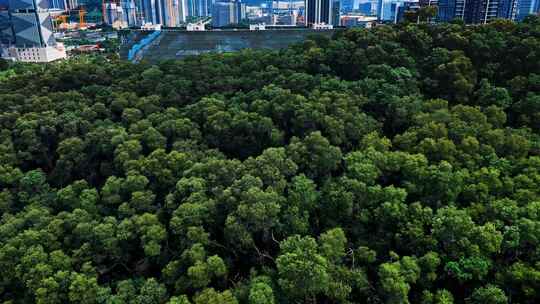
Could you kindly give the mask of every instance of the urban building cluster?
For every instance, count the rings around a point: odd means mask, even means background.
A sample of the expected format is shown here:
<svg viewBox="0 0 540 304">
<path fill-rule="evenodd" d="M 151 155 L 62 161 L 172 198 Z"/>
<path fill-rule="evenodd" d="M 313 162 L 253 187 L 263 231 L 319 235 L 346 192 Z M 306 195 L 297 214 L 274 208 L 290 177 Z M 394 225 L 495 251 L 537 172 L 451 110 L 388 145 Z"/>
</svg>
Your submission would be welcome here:
<svg viewBox="0 0 540 304">
<path fill-rule="evenodd" d="M 392 22 L 396 23 L 404 20 L 408 13 L 415 13 L 418 18 L 429 18 L 431 22 L 449 22 L 453 20 L 461 20 L 467 24 L 481 24 L 497 18 L 507 19 L 515 21 L 522 21 L 527 15 L 540 13 L 540 0 L 342 0 L 341 7 L 341 25 L 346 26 L 350 25 L 354 26 L 358 25 L 357 20 L 363 21 Z M 433 8 L 430 12 L 425 8 Z"/>
<path fill-rule="evenodd" d="M 537 14 L 540 10 L 540 0 L 476 0 L 472 1 L 460 0 L 439 0 L 438 11 L 439 20 L 444 22 L 454 19 L 460 19 L 468 23 L 486 23 L 495 18 L 502 18 L 520 21 L 530 14 Z"/>
<path fill-rule="evenodd" d="M 134 27 L 146 26 L 146 24 L 159 25 L 166 27 L 176 27 L 183 26 L 191 22 L 195 23 L 213 16 L 212 21 L 214 26 L 223 26 L 240 23 L 245 17 L 246 5 L 240 0 L 220 0 L 216 1 L 210 0 L 123 0 L 119 1 L 107 2 L 103 3 L 104 18 L 104 22 L 117 28 Z"/>
<path fill-rule="evenodd" d="M 268 26 L 305 26 L 319 28 L 342 26 L 368 26 L 375 22 L 401 22 L 411 13 L 427 17 L 432 22 L 446 22 L 458 19 L 470 24 L 486 23 L 495 18 L 501 18 L 520 21 L 530 14 L 537 14 L 540 10 L 540 0 L 299 0 L 193 0 L 114 0 L 109 3 L 104 3 L 104 18 L 105 22 L 116 27 L 132 27 L 147 24 L 157 24 L 168 27 L 184 26 L 191 22 L 195 23 L 206 18 L 213 27 L 223 27 L 240 23 L 255 24 L 264 24 Z"/>
<path fill-rule="evenodd" d="M 278 25 L 289 26 L 321 24 L 339 26 L 340 6 L 340 0 L 262 1 L 224 0 L 123 0 L 116 2 L 104 3 L 104 20 L 107 24 L 117 27 L 138 27 L 147 24 L 157 24 L 167 27 L 178 27 L 210 18 L 213 27 L 223 27 L 243 23 L 263 23 L 267 25 Z"/>
<path fill-rule="evenodd" d="M 212 13 L 212 25 L 217 27 L 221 27 L 226 26 L 232 24 L 238 24 L 245 20 L 246 16 L 246 5 L 239 0 L 234 0 L 225 2 L 220 1 L 213 4 Z"/>
<path fill-rule="evenodd" d="M 276 0 L 101 0 L 102 22 L 118 28 L 135 27 L 153 30 L 163 27 L 184 27 L 190 31 L 204 31 L 207 24 L 218 28 L 242 24 L 252 30 L 262 30 L 277 26 L 303 26 L 315 29 L 328 29 L 339 26 L 348 27 L 370 27 L 379 23 L 400 22 L 404 20 L 423 22 L 446 22 L 458 19 L 468 24 L 477 24 L 486 23 L 496 18 L 503 18 L 521 22 L 528 14 L 538 14 L 540 10 L 540 0 L 286 0 L 282 1 Z M 54 21 L 61 17 L 70 17 L 65 13 L 74 11 L 78 13 L 79 22 L 75 29 L 82 29 L 87 7 L 95 7 L 99 0 L 0 0 L 0 56 L 20 61 L 47 62 L 67 57 L 63 43 L 57 42 L 54 36 Z"/>
</svg>

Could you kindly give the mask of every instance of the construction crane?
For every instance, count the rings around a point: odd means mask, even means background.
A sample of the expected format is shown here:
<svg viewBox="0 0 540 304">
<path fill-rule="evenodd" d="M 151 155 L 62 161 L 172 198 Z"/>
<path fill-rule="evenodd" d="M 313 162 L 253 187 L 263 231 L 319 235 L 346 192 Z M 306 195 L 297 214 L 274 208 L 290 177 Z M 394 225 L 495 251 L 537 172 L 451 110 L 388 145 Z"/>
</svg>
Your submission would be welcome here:
<svg viewBox="0 0 540 304">
<path fill-rule="evenodd" d="M 69 16 L 67 15 L 59 15 L 55 17 L 54 18 L 55 23 L 56 21 L 56 25 L 57 27 L 61 25 L 62 24 L 67 23 L 67 20 Z"/>
<path fill-rule="evenodd" d="M 63 24 L 68 24 L 68 20 L 73 13 L 77 13 L 79 17 L 79 22 L 78 27 L 81 28 L 87 27 L 86 26 L 85 18 L 86 14 L 86 10 L 82 7 L 78 9 L 74 9 L 66 11 L 66 14 L 57 16 L 54 19 L 56 23 L 56 27 L 58 27 Z"/>
<path fill-rule="evenodd" d="M 67 23 L 67 20 L 69 16 L 67 15 L 60 15 L 55 18 L 57 22 L 60 21 L 59 24 Z"/>
<path fill-rule="evenodd" d="M 86 26 L 85 22 L 85 18 L 86 12 L 84 8 L 85 7 L 82 7 L 78 10 L 77 11 L 79 15 L 79 28 L 82 28 Z"/>
</svg>

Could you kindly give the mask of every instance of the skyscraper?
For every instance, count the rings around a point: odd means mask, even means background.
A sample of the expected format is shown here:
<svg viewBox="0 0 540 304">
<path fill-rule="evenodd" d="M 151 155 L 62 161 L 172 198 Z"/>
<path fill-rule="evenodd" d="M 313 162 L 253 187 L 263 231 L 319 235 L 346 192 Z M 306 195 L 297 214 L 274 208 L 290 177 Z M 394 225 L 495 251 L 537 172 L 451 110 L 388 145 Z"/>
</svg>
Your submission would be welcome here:
<svg viewBox="0 0 540 304">
<path fill-rule="evenodd" d="M 498 0 L 501 2 L 498 6 L 498 12 L 497 14 L 498 18 L 503 18 L 513 20 L 517 19 L 516 18 L 518 0 Z"/>
<path fill-rule="evenodd" d="M 8 9 L 8 0 L 0 0 L 0 45 L 11 45 L 14 41 L 14 37 L 11 20 Z"/>
<path fill-rule="evenodd" d="M 484 24 L 496 18 L 501 18 L 513 20 L 522 20 L 527 14 L 533 14 L 539 10 L 539 6 L 540 0 L 439 0 L 439 4 L 438 21 L 447 22 L 457 18 L 468 24 Z"/>
<path fill-rule="evenodd" d="M 215 27 L 220 27 L 225 26 L 230 24 L 233 17 L 231 16 L 234 12 L 233 7 L 233 3 L 231 2 L 217 2 L 213 5 L 212 16 L 212 25 Z"/>
<path fill-rule="evenodd" d="M 39 47 L 54 46 L 56 42 L 53 35 L 52 19 L 48 11 L 48 0 L 10 0 L 9 7 L 12 25 L 15 36 L 15 45 L 18 47 Z"/>
<path fill-rule="evenodd" d="M 121 5 L 123 10 L 123 14 L 126 18 L 125 22 L 130 26 L 137 26 L 145 24 L 158 24 L 169 27 L 176 27 L 186 21 L 186 16 L 188 11 L 187 4 L 187 0 L 122 0 Z"/>
<path fill-rule="evenodd" d="M 305 7 L 306 15 L 306 25 L 311 26 L 314 24 L 326 24 L 339 25 L 339 9 L 338 7 L 337 11 L 332 8 L 336 5 L 339 5 L 339 1 L 331 0 L 306 0 L 306 9 Z M 338 15 L 337 17 L 334 15 Z"/>
<path fill-rule="evenodd" d="M 185 0 L 172 0 L 176 3 L 177 19 L 177 24 L 181 23 L 186 22 L 187 16 L 187 1 Z"/>
<path fill-rule="evenodd" d="M 65 50 L 61 44 L 57 44 L 53 34 L 52 19 L 49 12 L 49 3 L 45 0 L 9 0 L 8 9 L 10 14 L 1 13 L 2 24 L 0 28 L 2 34 L 2 38 L 0 42 L 4 45 L 3 49 L 9 52 L 8 56 L 13 59 L 22 61 L 47 62 L 66 57 Z"/>
<path fill-rule="evenodd" d="M 493 19 L 497 18 L 499 13 L 499 7 L 503 1 L 485 0 L 473 0 L 471 1 L 467 1 L 465 7 L 465 12 L 464 19 L 465 23 L 470 24 L 483 24 L 488 22 Z"/>
<path fill-rule="evenodd" d="M 521 21 L 527 16 L 531 14 L 535 14 L 540 12 L 540 0 L 517 0 L 515 20 Z"/>
<path fill-rule="evenodd" d="M 78 1 L 79 0 L 66 0 L 67 8 L 70 9 L 77 9 L 80 5 Z"/>
<path fill-rule="evenodd" d="M 442 22 L 449 22 L 455 19 L 464 20 L 465 11 L 466 5 L 466 0 L 438 0 L 438 20 Z M 471 0 L 474 1 L 476 0 Z"/>
<path fill-rule="evenodd" d="M 65 0 L 49 0 L 49 5 L 51 9 L 67 10 L 67 1 Z"/>
<path fill-rule="evenodd" d="M 180 23 L 186 21 L 186 9 L 185 0 L 161 0 L 161 19 L 164 26 L 172 27 L 179 26 Z"/>
<path fill-rule="evenodd" d="M 342 6 L 345 12 L 349 12 L 353 10 L 354 8 L 355 0 L 342 0 L 341 3 Z"/>
<path fill-rule="evenodd" d="M 209 1 L 207 0 L 187 0 L 187 16 L 196 17 L 204 17 L 209 16 L 210 9 L 209 8 Z"/>
<path fill-rule="evenodd" d="M 340 8 L 341 10 L 340 0 L 331 0 L 332 2 L 331 11 L 332 9 L 331 14 L 330 24 L 336 26 L 340 25 Z"/>
<path fill-rule="evenodd" d="M 246 14 L 245 8 L 245 4 L 238 0 L 233 0 L 226 2 L 217 2 L 213 5 L 212 16 L 212 25 L 215 27 L 221 27 L 226 26 L 232 24 L 237 24 L 241 22 L 245 18 Z"/>
<path fill-rule="evenodd" d="M 125 15 L 124 17 L 125 12 L 121 5 L 116 3 L 104 3 L 103 14 L 103 21 L 107 24 L 112 26 L 116 28 L 123 28 L 128 26 Z"/>
<path fill-rule="evenodd" d="M 147 23 L 154 24 L 162 24 L 163 16 L 161 11 L 163 4 L 163 0 L 135 0 L 136 12 L 137 18 L 139 19 L 138 23 L 143 24 Z"/>
<path fill-rule="evenodd" d="M 378 6 L 377 13 L 378 20 L 383 21 L 385 21 L 396 22 L 398 18 L 399 7 L 403 6 L 404 2 L 404 0 L 379 0 Z"/>
<path fill-rule="evenodd" d="M 173 6 L 172 5 L 172 1 L 164 0 L 155 0 L 158 4 L 158 9 L 157 13 L 159 16 L 159 23 L 164 26 L 168 26 L 167 24 L 169 20 L 167 20 L 168 15 L 172 13 L 173 15 L 174 13 L 175 12 L 171 12 L 168 8 L 169 5 Z"/>
<path fill-rule="evenodd" d="M 141 25 L 137 17 L 137 8 L 135 4 L 134 0 L 123 0 L 125 1 L 121 1 L 121 4 L 124 14 L 125 21 L 128 26 L 134 26 Z"/>
</svg>

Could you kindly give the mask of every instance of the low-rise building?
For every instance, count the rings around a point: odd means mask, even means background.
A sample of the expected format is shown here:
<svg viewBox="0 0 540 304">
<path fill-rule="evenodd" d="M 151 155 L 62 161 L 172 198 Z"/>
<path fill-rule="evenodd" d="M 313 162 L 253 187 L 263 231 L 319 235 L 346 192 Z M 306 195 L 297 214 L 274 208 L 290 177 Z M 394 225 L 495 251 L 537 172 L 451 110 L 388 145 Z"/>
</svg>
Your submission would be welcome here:
<svg viewBox="0 0 540 304">
<path fill-rule="evenodd" d="M 66 51 L 62 43 L 56 43 L 56 46 L 36 47 L 8 47 L 5 55 L 6 59 L 15 61 L 24 62 L 46 63 L 67 58 Z"/>
<path fill-rule="evenodd" d="M 341 26 L 348 27 L 355 27 L 370 28 L 374 26 L 375 25 L 377 21 L 377 17 L 373 16 L 358 15 L 352 14 L 348 14 L 340 17 L 340 22 Z"/>
<path fill-rule="evenodd" d="M 249 27 L 250 30 L 253 31 L 266 30 L 266 25 L 264 24 L 250 24 Z"/>
<path fill-rule="evenodd" d="M 326 30 L 333 29 L 333 25 L 332 24 L 318 23 L 314 23 L 311 25 L 312 29 L 319 30 Z"/>
<path fill-rule="evenodd" d="M 205 31 L 205 24 L 201 22 L 197 22 L 199 23 L 188 23 L 186 27 L 187 31 Z"/>
<path fill-rule="evenodd" d="M 150 31 L 160 31 L 162 26 L 159 24 L 146 23 L 141 26 L 141 30 Z"/>
</svg>

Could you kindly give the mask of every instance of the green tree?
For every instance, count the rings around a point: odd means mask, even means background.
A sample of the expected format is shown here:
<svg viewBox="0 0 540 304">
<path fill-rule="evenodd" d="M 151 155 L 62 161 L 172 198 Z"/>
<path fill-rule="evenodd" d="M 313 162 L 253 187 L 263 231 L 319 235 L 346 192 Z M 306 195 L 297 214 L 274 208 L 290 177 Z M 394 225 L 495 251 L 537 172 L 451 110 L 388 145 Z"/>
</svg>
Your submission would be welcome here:
<svg viewBox="0 0 540 304">
<path fill-rule="evenodd" d="M 508 299 L 503 290 L 493 285 L 486 285 L 488 286 L 478 288 L 474 290 L 471 298 L 471 302 L 480 304 L 489 303 L 503 304 L 508 303 Z"/>
<path fill-rule="evenodd" d="M 326 259 L 318 253 L 316 241 L 310 237 L 301 237 L 297 235 L 288 238 L 280 244 L 281 253 L 276 260 L 279 277 L 279 284 L 285 293 L 292 297 L 315 303 L 317 295 L 323 293 L 327 290 L 329 281 L 328 271 L 328 263 Z"/>
</svg>

